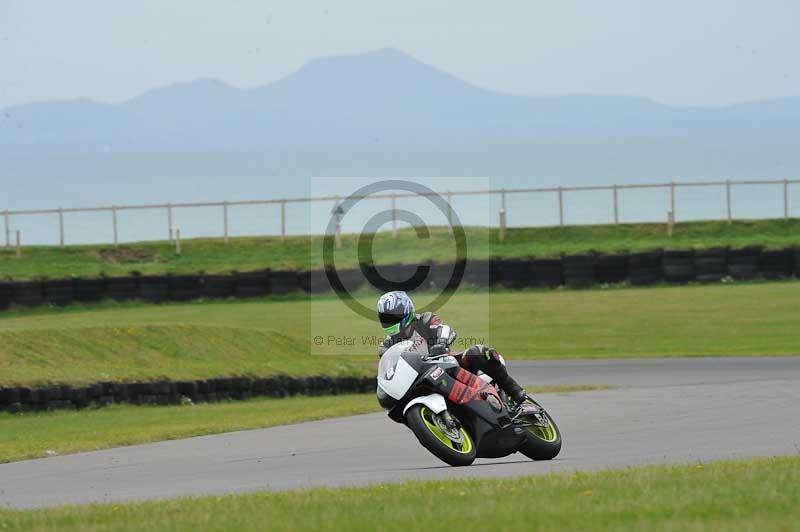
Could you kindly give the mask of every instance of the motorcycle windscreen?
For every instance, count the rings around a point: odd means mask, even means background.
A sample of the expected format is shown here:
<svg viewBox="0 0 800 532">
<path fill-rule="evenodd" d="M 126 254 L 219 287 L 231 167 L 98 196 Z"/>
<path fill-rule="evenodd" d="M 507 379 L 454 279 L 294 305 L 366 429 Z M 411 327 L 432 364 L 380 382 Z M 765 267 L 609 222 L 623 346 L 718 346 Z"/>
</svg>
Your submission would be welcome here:
<svg viewBox="0 0 800 532">
<path fill-rule="evenodd" d="M 417 371 L 398 354 L 390 353 L 387 352 L 382 358 L 379 366 L 378 385 L 384 392 L 394 399 L 398 400 L 404 397 L 419 375 Z"/>
</svg>

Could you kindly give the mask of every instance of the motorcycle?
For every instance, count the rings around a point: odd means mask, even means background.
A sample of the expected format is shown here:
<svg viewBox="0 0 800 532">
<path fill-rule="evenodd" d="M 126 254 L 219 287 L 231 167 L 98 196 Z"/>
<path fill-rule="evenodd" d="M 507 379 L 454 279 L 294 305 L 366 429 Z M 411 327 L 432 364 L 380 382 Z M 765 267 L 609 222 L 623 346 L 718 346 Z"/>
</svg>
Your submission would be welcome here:
<svg viewBox="0 0 800 532">
<path fill-rule="evenodd" d="M 533 460 L 550 460 L 559 454 L 562 443 L 561 434 L 552 417 L 535 401 L 524 403 L 518 410 L 509 408 L 509 400 L 505 393 L 497 389 L 489 376 L 484 374 L 474 374 L 462 369 L 452 354 L 434 356 L 416 351 L 413 341 L 407 340 L 394 345 L 383 354 L 378 367 L 377 390 L 378 401 L 392 420 L 406 425 L 414 433 L 421 445 L 441 460 L 453 466 L 468 466 L 478 457 L 499 458 L 518 452 Z"/>
</svg>

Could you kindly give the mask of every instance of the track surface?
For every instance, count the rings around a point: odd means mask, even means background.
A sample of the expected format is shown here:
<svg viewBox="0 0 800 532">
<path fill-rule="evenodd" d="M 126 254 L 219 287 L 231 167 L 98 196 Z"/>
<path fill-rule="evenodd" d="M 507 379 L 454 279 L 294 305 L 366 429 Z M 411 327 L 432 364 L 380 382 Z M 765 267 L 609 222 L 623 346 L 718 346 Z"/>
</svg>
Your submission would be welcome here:
<svg viewBox="0 0 800 532">
<path fill-rule="evenodd" d="M 525 384 L 616 384 L 622 388 L 606 391 L 540 395 L 540 400 L 558 422 L 566 441 L 561 455 L 552 462 L 532 462 L 517 454 L 502 460 L 479 459 L 469 468 L 449 468 L 427 453 L 406 428 L 390 421 L 381 413 L 295 425 L 209 436 L 0 465 L 0 506 L 23 508 L 58 504 L 97 502 L 270 489 L 279 490 L 317 486 L 353 485 L 424 478 L 509 476 L 562 470 L 591 469 L 638 464 L 677 463 L 759 455 L 795 454 L 800 451 L 800 358 L 692 358 L 688 359 L 542 361 L 511 364 L 513 373 Z"/>
</svg>

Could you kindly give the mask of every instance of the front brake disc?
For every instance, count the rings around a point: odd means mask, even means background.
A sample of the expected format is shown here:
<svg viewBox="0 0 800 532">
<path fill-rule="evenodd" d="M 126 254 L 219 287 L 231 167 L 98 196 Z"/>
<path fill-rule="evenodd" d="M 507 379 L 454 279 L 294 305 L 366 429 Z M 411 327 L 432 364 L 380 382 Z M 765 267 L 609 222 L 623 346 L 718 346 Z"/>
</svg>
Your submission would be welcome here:
<svg viewBox="0 0 800 532">
<path fill-rule="evenodd" d="M 452 428 L 448 428 L 444 422 L 439 415 L 435 414 L 434 413 L 433 418 L 434 422 L 437 426 L 449 439 L 455 443 L 463 443 L 463 435 L 460 430 L 456 427 Z"/>
</svg>

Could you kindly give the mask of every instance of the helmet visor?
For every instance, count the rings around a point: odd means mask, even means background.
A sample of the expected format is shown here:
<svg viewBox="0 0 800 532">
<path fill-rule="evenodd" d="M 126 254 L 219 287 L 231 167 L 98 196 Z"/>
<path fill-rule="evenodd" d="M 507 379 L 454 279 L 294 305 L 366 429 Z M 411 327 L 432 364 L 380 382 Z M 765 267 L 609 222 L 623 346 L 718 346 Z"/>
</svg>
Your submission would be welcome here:
<svg viewBox="0 0 800 532">
<path fill-rule="evenodd" d="M 400 324 L 403 318 L 403 314 L 402 311 L 398 312 L 380 312 L 379 317 L 380 323 L 386 333 L 391 334 L 395 334 L 399 332 Z"/>
<path fill-rule="evenodd" d="M 400 323 L 398 323 L 387 327 L 383 327 L 384 332 L 389 335 L 392 336 L 399 333 L 400 329 Z"/>
</svg>

